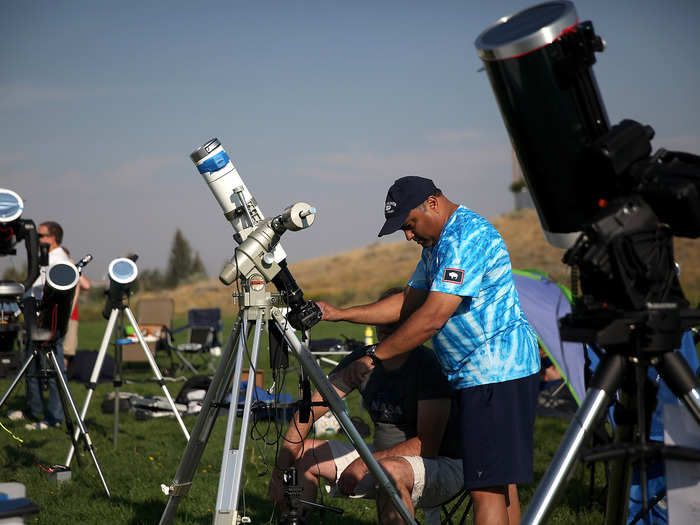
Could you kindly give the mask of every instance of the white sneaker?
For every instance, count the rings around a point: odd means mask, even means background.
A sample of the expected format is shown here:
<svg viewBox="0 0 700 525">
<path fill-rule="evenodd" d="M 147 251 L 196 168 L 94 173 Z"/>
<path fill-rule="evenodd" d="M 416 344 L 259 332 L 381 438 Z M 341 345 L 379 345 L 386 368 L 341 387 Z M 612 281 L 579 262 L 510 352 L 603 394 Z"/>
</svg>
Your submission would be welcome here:
<svg viewBox="0 0 700 525">
<path fill-rule="evenodd" d="M 25 429 L 30 430 L 43 430 L 49 428 L 48 424 L 46 422 L 40 421 L 42 422 L 34 422 L 26 424 L 25 425 Z"/>
<path fill-rule="evenodd" d="M 45 420 L 40 422 L 36 422 L 30 423 L 25 425 L 25 429 L 30 430 L 44 430 L 52 427 L 56 428 L 60 427 L 60 423 L 56 423 L 52 425 L 48 424 Z"/>
<path fill-rule="evenodd" d="M 22 410 L 15 410 L 8 413 L 7 416 L 10 420 L 15 421 L 23 420 L 24 418 L 24 414 Z"/>
</svg>

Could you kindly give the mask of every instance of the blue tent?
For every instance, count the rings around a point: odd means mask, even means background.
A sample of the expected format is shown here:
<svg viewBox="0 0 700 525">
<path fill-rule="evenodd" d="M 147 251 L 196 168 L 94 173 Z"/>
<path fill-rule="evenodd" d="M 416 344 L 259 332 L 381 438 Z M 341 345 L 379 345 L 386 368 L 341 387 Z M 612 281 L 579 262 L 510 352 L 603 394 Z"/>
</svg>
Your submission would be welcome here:
<svg viewBox="0 0 700 525">
<path fill-rule="evenodd" d="M 532 270 L 513 270 L 514 280 L 522 308 L 529 322 L 538 336 L 538 342 L 562 376 L 577 404 L 580 405 L 585 393 L 585 345 L 577 342 L 563 341 L 560 336 L 558 324 L 558 319 L 571 312 L 571 295 L 568 289 L 550 280 L 545 275 Z"/>
</svg>

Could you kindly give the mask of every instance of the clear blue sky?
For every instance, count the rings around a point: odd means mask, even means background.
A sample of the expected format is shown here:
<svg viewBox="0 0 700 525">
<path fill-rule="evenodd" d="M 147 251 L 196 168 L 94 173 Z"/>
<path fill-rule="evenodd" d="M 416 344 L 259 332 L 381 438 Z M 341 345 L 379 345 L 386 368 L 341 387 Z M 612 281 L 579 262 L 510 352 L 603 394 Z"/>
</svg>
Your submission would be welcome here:
<svg viewBox="0 0 700 525">
<path fill-rule="evenodd" d="M 387 188 L 398 176 L 417 174 L 433 178 L 449 197 L 491 218 L 512 208 L 510 142 L 473 43 L 479 33 L 502 17 L 538 2 L 496 0 L 490 1 L 222 2 L 67 2 L 3 1 L 0 14 L 0 184 L 25 198 L 25 218 L 60 221 L 66 230 L 65 243 L 76 258 L 90 251 L 96 258 L 86 271 L 91 278 L 102 279 L 109 261 L 130 252 L 138 253 L 140 268 L 165 267 L 173 234 L 179 227 L 213 274 L 233 252 L 232 230 L 188 155 L 211 137 L 219 138 L 267 217 L 296 201 L 308 201 L 318 208 L 317 222 L 309 229 L 282 238 L 291 262 L 375 243 Z M 581 20 L 591 19 L 608 46 L 593 67 L 612 123 L 631 117 L 656 128 L 655 146 L 700 153 L 699 1 L 691 0 L 579 0 L 575 4 Z"/>
</svg>

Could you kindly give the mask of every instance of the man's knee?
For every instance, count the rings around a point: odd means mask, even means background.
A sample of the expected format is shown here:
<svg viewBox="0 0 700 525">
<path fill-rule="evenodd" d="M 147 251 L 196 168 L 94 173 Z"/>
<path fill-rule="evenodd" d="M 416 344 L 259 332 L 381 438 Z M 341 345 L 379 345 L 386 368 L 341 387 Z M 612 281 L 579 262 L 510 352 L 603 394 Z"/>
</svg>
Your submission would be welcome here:
<svg viewBox="0 0 700 525">
<path fill-rule="evenodd" d="M 471 496 L 475 504 L 479 504 L 481 502 L 486 503 L 503 501 L 505 506 L 509 506 L 509 500 L 508 485 L 496 486 L 476 489 L 472 489 Z"/>
<path fill-rule="evenodd" d="M 391 457 L 379 460 L 380 465 L 386 473 L 393 485 L 399 490 L 405 490 L 410 494 L 413 488 L 414 480 L 413 470 L 409 462 L 405 459 L 401 457 Z"/>
</svg>

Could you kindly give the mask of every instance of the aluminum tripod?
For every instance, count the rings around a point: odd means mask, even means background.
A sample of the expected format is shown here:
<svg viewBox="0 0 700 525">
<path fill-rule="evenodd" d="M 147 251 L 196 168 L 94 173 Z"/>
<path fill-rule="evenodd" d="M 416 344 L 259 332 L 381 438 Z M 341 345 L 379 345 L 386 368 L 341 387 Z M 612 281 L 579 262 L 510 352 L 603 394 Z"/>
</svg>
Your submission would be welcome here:
<svg viewBox="0 0 700 525">
<path fill-rule="evenodd" d="M 579 450 L 589 432 L 602 417 L 622 382 L 628 365 L 626 356 L 616 354 L 606 354 L 601 361 L 592 379 L 591 384 L 580 407 L 576 413 L 548 469 L 541 480 L 523 518 L 522 524 L 544 524 L 555 497 L 565 481 L 578 456 Z M 663 379 L 676 396 L 685 404 L 700 425 L 700 383 L 683 359 L 671 351 L 661 356 L 655 366 Z M 608 523 L 627 523 L 620 518 L 626 514 L 626 501 L 611 486 L 608 496 L 612 506 L 612 512 L 606 518 Z M 694 457 L 696 461 L 700 458 L 700 452 L 682 447 L 675 447 L 677 454 L 667 453 L 666 457 L 689 460 Z M 626 480 L 619 480 L 621 490 L 626 496 L 629 488 L 629 474 Z M 610 457 L 620 457 L 619 453 Z"/>
<path fill-rule="evenodd" d="M 270 293 L 263 290 L 255 291 L 251 289 L 249 281 L 245 281 L 244 303 L 225 346 L 221 360 L 204 399 L 202 407 L 173 481 L 169 486 L 161 485 L 169 499 L 160 521 L 160 525 L 173 524 L 180 500 L 187 494 L 226 394 L 228 386 L 233 382 L 214 520 L 215 525 L 237 525 L 243 517 L 238 508 L 249 422 L 255 384 L 253 377 L 258 355 L 263 322 L 268 320 L 276 324 L 306 374 L 312 381 L 382 489 L 386 491 L 406 523 L 416 523 L 402 501 L 395 488 L 352 423 L 347 408 L 334 389 L 306 346 L 300 342 L 281 310 L 273 306 Z M 241 427 L 237 449 L 232 449 L 231 444 L 236 427 L 238 397 L 248 337 L 252 328 L 254 338 L 249 357 L 250 370 L 242 416 Z"/>
<path fill-rule="evenodd" d="M 66 407 L 68 404 L 75 417 L 78 427 L 72 437 L 72 449 L 74 449 L 80 434 L 84 438 L 86 447 L 92 458 L 103 486 L 108 497 L 112 497 L 97 460 L 92 443 L 83 421 L 84 414 L 79 414 L 77 407 L 70 392 L 54 351 L 56 342 L 34 340 L 29 343 L 32 351 L 21 367 L 17 375 L 13 380 L 7 391 L 0 400 L 0 409 L 21 379 L 27 372 L 34 358 L 41 360 L 40 353 L 45 353 L 53 370 L 48 373 L 55 376 L 63 408 L 67 428 L 70 436 L 73 429 Z"/>
<path fill-rule="evenodd" d="M 127 305 L 122 304 L 112 309 L 108 321 L 107 325 L 92 372 L 88 386 L 88 392 L 81 413 L 81 418 L 85 417 L 95 389 L 111 337 L 118 319 L 122 322 L 121 316 L 125 314 L 137 337 L 139 344 L 148 360 L 157 382 L 161 387 L 185 436 L 186 440 L 190 438 L 189 434 L 169 392 L 155 360 L 148 347 L 133 314 Z M 114 384 L 115 388 L 114 434 L 114 444 L 117 445 L 119 402 L 119 394 L 121 363 L 121 345 L 115 344 L 118 348 L 116 352 L 116 371 Z M 65 464 L 69 466 L 76 448 L 72 445 L 67 456 Z"/>
</svg>

